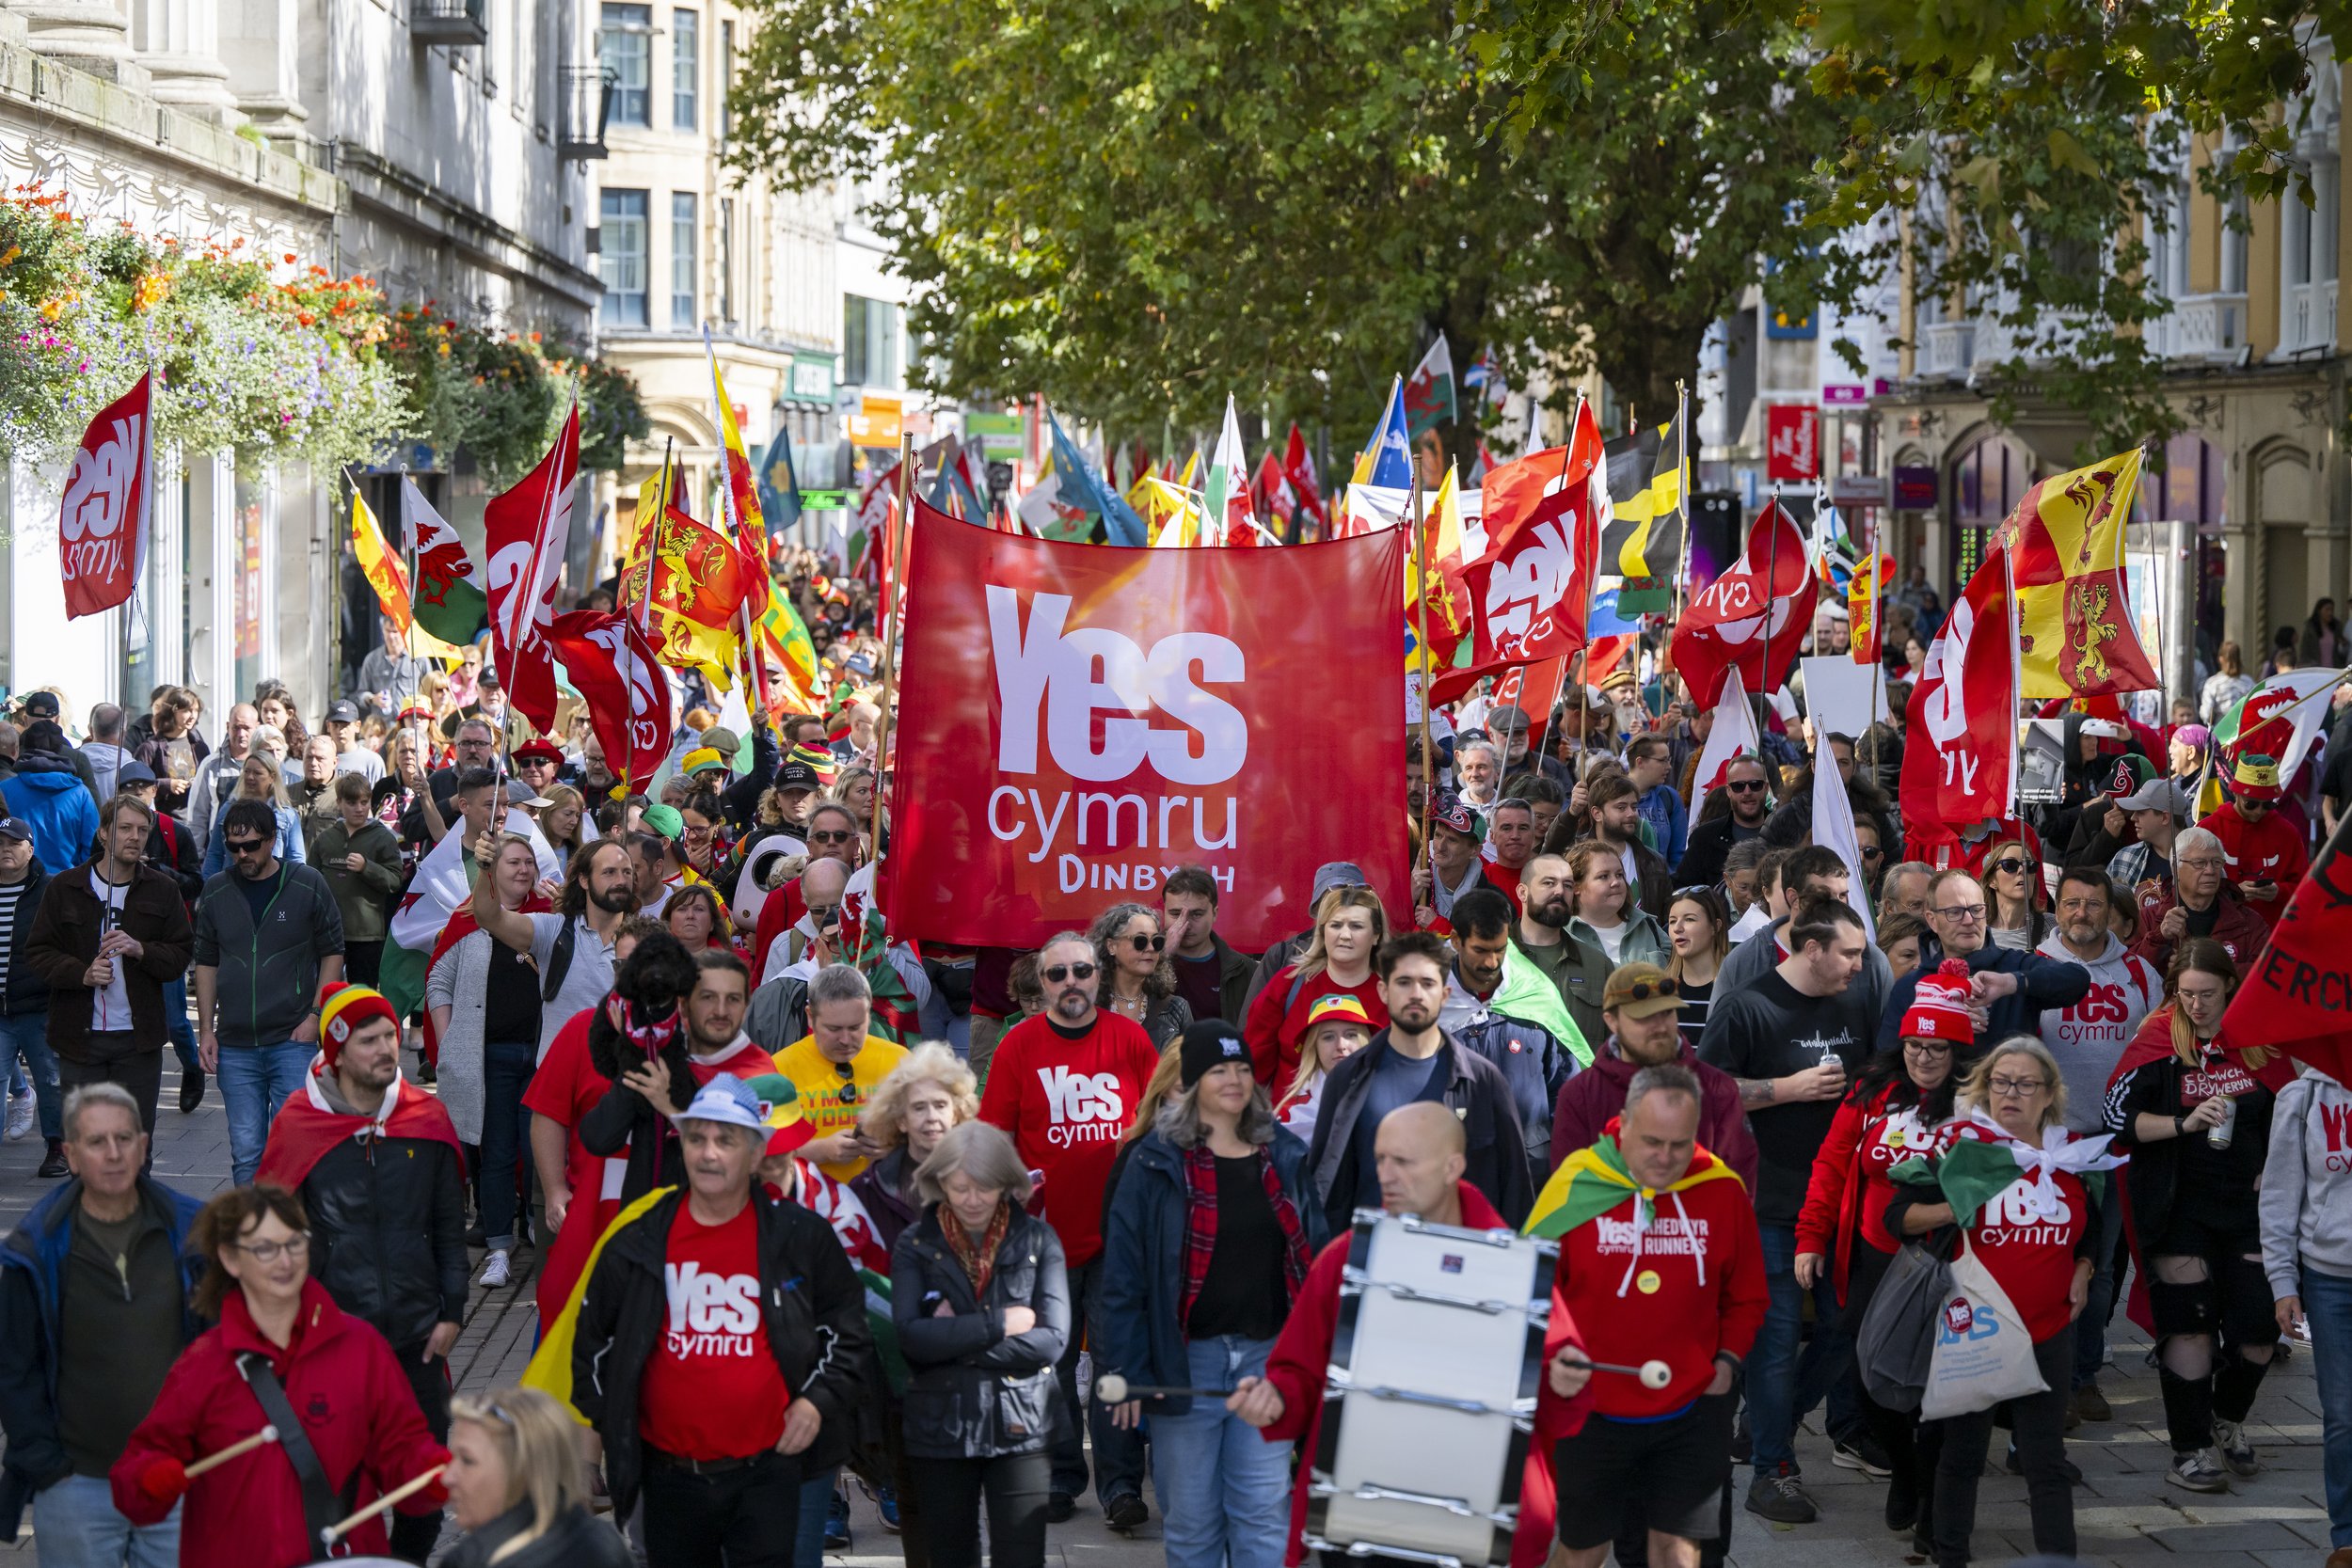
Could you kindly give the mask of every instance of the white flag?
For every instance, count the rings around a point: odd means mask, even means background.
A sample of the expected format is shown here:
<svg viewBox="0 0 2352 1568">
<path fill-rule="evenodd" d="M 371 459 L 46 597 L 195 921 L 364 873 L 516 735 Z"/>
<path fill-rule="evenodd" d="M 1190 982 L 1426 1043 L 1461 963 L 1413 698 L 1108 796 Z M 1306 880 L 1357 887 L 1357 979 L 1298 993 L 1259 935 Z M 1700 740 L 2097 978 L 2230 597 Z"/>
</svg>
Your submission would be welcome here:
<svg viewBox="0 0 2352 1568">
<path fill-rule="evenodd" d="M 1846 788 L 1828 738 L 1828 731 L 1825 725 L 1816 725 L 1813 779 L 1812 843 L 1828 847 L 1838 853 L 1849 872 L 1847 901 L 1859 916 L 1867 940 L 1875 942 L 1875 928 L 1863 873 L 1859 841 Z"/>
<path fill-rule="evenodd" d="M 1223 424 L 1207 478 L 1202 520 L 1202 544 L 1225 545 L 1250 534 L 1255 525 L 1250 510 L 1245 455 L 1233 396 L 1229 393 Z"/>
<path fill-rule="evenodd" d="M 1736 666 L 1726 673 L 1707 740 L 1702 749 L 1692 778 L 1690 820 L 1696 825 L 1708 790 L 1722 784 L 1725 769 L 1732 761 L 1743 755 L 1761 759 L 1760 745 L 1752 710 L 1741 685 L 1740 673 Z"/>
</svg>

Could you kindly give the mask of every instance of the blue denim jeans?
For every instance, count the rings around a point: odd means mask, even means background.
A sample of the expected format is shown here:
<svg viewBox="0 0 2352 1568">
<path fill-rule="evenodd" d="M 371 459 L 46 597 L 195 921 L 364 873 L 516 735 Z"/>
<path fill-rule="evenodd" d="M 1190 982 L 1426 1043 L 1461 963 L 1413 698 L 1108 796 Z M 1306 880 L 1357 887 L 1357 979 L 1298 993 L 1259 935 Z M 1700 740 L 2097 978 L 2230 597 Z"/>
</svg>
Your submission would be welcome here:
<svg viewBox="0 0 2352 1568">
<path fill-rule="evenodd" d="M 2103 1196 L 2092 1216 L 2094 1273 L 2089 1286 L 2085 1309 L 2076 1321 L 2072 1388 L 2078 1390 L 2092 1383 L 2105 1359 L 2106 1322 L 2112 1311 L 2117 1284 L 2115 1259 L 2122 1224 L 2120 1173 L 2108 1173 Z"/>
<path fill-rule="evenodd" d="M 2332 1547 L 2352 1546 L 2352 1277 L 2323 1274 L 2305 1265 L 2300 1270 L 2300 1299 L 2310 1328 L 2317 1389 L 2322 1417 L 2324 1486 L 2330 1524 Z"/>
<path fill-rule="evenodd" d="M 810 1477 L 802 1483 L 793 1556 L 793 1568 L 822 1568 L 826 1529 L 838 1470 L 830 1468 Z"/>
<path fill-rule="evenodd" d="M 177 1568 L 180 1560 L 181 1509 L 176 1505 L 160 1524 L 137 1528 L 114 1509 L 108 1481 L 104 1478 L 71 1476 L 35 1495 L 32 1503 L 34 1542 L 39 1568 Z"/>
<path fill-rule="evenodd" d="M 47 1010 L 45 1009 L 0 1017 L 0 1052 L 5 1052 L 12 1072 L 21 1073 L 29 1068 L 30 1086 L 37 1101 L 40 1129 L 45 1140 L 62 1138 L 62 1095 L 56 1060 L 46 1040 Z"/>
<path fill-rule="evenodd" d="M 249 1184 L 260 1162 L 272 1120 L 288 1097 L 301 1089 L 305 1072 L 318 1052 L 315 1045 L 292 1042 L 243 1048 L 223 1045 L 218 1051 L 218 1078 L 229 1122 L 233 1183 Z"/>
<path fill-rule="evenodd" d="M 184 975 L 164 987 L 164 1005 L 167 1034 L 183 1074 L 199 1072 L 201 1069 L 195 1034 L 189 1012 L 187 981 Z"/>
<path fill-rule="evenodd" d="M 1861 1432 L 1861 1420 L 1852 1380 L 1844 1375 L 1852 1354 L 1852 1343 L 1826 1269 L 1811 1293 L 1815 1310 L 1814 1335 L 1802 1344 L 1804 1291 L 1794 1277 L 1796 1244 L 1793 1226 L 1761 1225 L 1761 1249 L 1770 1294 L 1768 1309 L 1746 1365 L 1746 1398 L 1755 1467 L 1759 1474 L 1794 1462 L 1793 1440 L 1796 1425 L 1817 1405 L 1827 1400 L 1827 1425 L 1834 1438 L 1846 1441 Z"/>
<path fill-rule="evenodd" d="M 1220 1402 L 1194 1399 L 1187 1414 L 1151 1418 L 1151 1458 L 1152 1476 L 1163 1519 L 1167 1568 L 1280 1568 L 1288 1534 L 1291 1481 L 1288 1446 L 1265 1442 L 1258 1430 L 1228 1413 Z M 1216 1336 L 1188 1344 L 1188 1383 L 1192 1387 L 1232 1390 L 1241 1377 L 1262 1375 L 1274 1341 Z"/>
<path fill-rule="evenodd" d="M 485 1103 L 480 1149 L 479 1207 L 489 1250 L 509 1250 L 515 1245 L 517 1212 L 528 1205 L 529 1167 L 517 1164 L 527 1149 L 530 1115 L 521 1102 L 536 1068 L 535 1042 L 491 1042 L 485 1045 Z"/>
</svg>

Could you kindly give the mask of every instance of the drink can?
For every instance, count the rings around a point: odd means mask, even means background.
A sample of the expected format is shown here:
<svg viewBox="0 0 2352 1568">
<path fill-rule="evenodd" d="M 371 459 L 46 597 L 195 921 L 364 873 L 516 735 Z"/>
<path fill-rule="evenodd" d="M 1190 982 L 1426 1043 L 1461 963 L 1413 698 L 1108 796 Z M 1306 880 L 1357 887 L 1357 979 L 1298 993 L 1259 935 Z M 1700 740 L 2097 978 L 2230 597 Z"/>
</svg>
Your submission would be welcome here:
<svg viewBox="0 0 2352 1568">
<path fill-rule="evenodd" d="M 2236 1112 L 2234 1099 L 2221 1096 L 2223 1110 L 2220 1121 L 2206 1131 L 2209 1147 L 2218 1149 L 2229 1148 L 2233 1141 L 2233 1127 Z"/>
</svg>

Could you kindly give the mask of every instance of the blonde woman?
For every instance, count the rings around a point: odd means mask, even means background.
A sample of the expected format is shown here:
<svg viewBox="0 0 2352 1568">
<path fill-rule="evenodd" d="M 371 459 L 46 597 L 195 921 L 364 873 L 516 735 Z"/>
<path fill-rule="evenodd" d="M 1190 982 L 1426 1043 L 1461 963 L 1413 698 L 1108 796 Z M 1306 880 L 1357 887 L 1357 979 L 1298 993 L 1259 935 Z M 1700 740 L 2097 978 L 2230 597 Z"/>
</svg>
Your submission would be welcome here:
<svg viewBox="0 0 2352 1568">
<path fill-rule="evenodd" d="M 1389 1019 L 1374 976 L 1374 958 L 1388 933 L 1385 910 L 1376 895 L 1363 885 L 1330 888 L 1318 902 L 1307 945 L 1294 963 L 1277 972 L 1251 1004 L 1244 1031 L 1259 1083 L 1289 1084 L 1295 1076 L 1310 1013 L 1323 996 L 1343 992 L 1357 997 L 1375 1028 L 1385 1027 Z"/>
<path fill-rule="evenodd" d="M 549 785 L 544 794 L 549 804 L 541 810 L 538 819 L 540 832 L 560 857 L 567 863 L 574 852 L 586 841 L 583 826 L 586 816 L 585 802 L 579 790 L 569 784 Z"/>
<path fill-rule="evenodd" d="M 283 745 L 275 733 L 266 727 L 257 729 L 233 790 L 222 801 L 212 825 L 201 873 L 208 880 L 228 867 L 228 852 L 221 832 L 230 805 L 237 799 L 254 799 L 269 803 L 275 814 L 278 829 L 275 854 L 279 861 L 298 864 L 305 863 L 304 838 L 298 818 L 288 803 L 278 758 L 263 746 L 264 736 L 274 744 Z"/>
<path fill-rule="evenodd" d="M 1370 1040 L 1374 1028 L 1361 1003 L 1353 995 L 1343 992 L 1319 997 L 1310 1013 L 1297 1072 L 1274 1107 L 1278 1121 L 1303 1140 L 1311 1140 L 1319 1108 L 1319 1092 L 1326 1078 L 1338 1062 L 1362 1049 Z"/>
<path fill-rule="evenodd" d="M 447 1568 L 629 1568 L 634 1560 L 626 1540 L 611 1524 L 593 1513 L 574 1423 L 554 1398 L 535 1388 L 505 1387 L 480 1398 L 461 1396 L 453 1401 L 449 1467 L 444 1476 L 452 1513 L 463 1538 L 440 1560 Z"/>
<path fill-rule="evenodd" d="M 884 1246 L 894 1244 L 898 1234 L 920 1213 L 921 1202 L 914 1173 L 953 1128 L 978 1116 L 978 1083 L 972 1069 L 943 1041 L 919 1043 L 874 1087 L 858 1125 L 866 1136 L 882 1150 L 849 1185 L 865 1204 Z"/>
</svg>

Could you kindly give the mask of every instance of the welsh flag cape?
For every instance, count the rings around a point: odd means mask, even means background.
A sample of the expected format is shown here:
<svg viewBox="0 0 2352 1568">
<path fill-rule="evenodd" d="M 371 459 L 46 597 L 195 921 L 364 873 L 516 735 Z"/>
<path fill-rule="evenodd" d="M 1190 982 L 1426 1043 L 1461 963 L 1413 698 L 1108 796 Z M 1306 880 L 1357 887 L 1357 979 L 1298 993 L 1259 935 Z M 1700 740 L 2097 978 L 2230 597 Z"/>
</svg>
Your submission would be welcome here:
<svg viewBox="0 0 2352 1568">
<path fill-rule="evenodd" d="M 1890 1180 L 1939 1188 L 1963 1229 L 1985 1204 L 2026 1176 L 2046 1186 L 2060 1169 L 2077 1177 L 2092 1203 L 2102 1201 L 2106 1171 L 2123 1165 L 2125 1157 L 2109 1151 L 2109 1133 L 2072 1139 L 2063 1127 L 2049 1129 L 2049 1142 L 2040 1148 L 2014 1138 L 1978 1110 L 1967 1126 L 1978 1135 L 1960 1137 L 1937 1157 L 1907 1159 L 1889 1169 Z"/>
<path fill-rule="evenodd" d="M 1665 1193 L 1679 1193 L 1719 1180 L 1740 1180 L 1728 1165 L 1702 1148 L 1695 1149 L 1690 1165 L 1678 1180 L 1661 1189 L 1645 1188 L 1629 1173 L 1616 1141 L 1619 1119 L 1613 1118 L 1604 1136 L 1593 1146 L 1571 1153 L 1553 1173 L 1535 1201 L 1523 1233 L 1554 1241 L 1623 1203 L 1630 1195 L 1652 1200 Z"/>
</svg>

